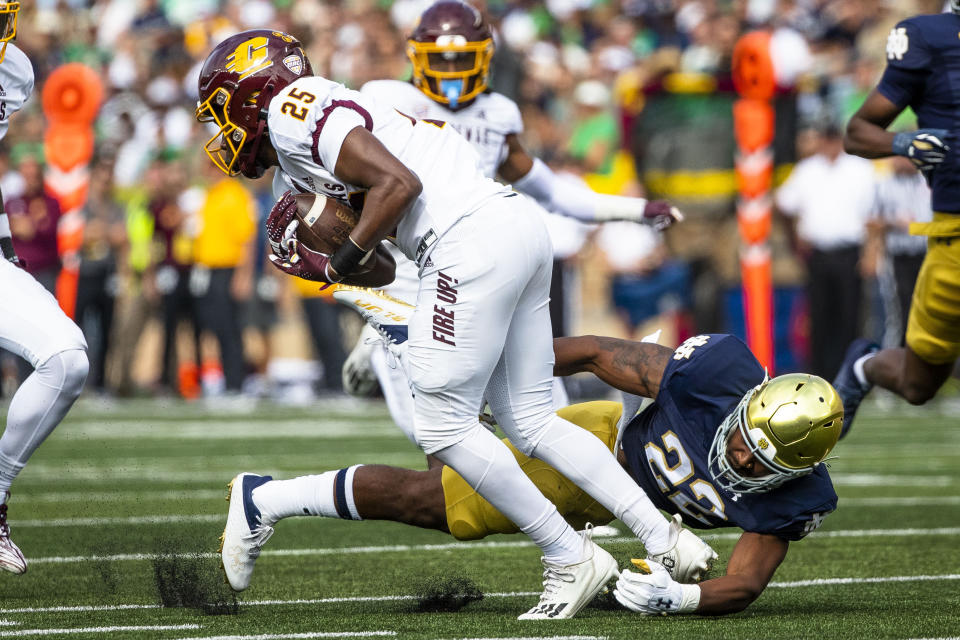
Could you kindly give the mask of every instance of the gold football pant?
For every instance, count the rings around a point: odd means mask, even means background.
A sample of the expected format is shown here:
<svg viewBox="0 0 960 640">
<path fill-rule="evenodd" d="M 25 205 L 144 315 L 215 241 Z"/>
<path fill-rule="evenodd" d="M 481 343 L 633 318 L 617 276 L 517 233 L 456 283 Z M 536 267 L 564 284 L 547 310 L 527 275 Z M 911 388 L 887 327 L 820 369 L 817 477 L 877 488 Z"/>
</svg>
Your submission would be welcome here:
<svg viewBox="0 0 960 640">
<path fill-rule="evenodd" d="M 905 343 L 922 359 L 931 364 L 950 364 L 960 357 L 960 214 L 935 213 L 933 223 L 911 225 L 911 233 L 928 236 L 928 249 L 917 280 L 911 304 Z"/>
<path fill-rule="evenodd" d="M 475 491 L 451 467 L 443 467 L 442 478 L 448 527 L 452 535 L 459 540 L 474 540 L 498 533 L 517 533 L 518 528 Z M 582 529 L 588 521 L 598 526 L 613 521 L 613 515 L 559 472 L 544 462 L 522 454 L 508 441 L 504 440 L 524 472 L 547 498 L 556 505 L 561 515 L 576 529 Z M 559 416 L 594 434 L 612 451 L 616 440 L 616 426 L 622 411 L 620 403 L 603 401 L 572 405 L 556 412 Z"/>
</svg>

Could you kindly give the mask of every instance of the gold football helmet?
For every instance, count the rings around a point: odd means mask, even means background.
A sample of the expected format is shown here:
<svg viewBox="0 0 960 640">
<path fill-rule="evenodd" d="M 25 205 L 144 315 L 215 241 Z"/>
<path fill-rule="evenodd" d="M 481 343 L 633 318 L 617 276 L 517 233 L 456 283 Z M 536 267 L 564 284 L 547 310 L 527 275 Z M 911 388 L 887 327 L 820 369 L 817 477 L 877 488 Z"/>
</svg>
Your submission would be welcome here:
<svg viewBox="0 0 960 640">
<path fill-rule="evenodd" d="M 15 38 L 17 29 L 17 18 L 20 7 L 20 2 L 5 2 L 0 0 L 0 43 L 3 43 L 0 47 L 0 64 L 4 59 L 8 43 Z"/>
<path fill-rule="evenodd" d="M 441 0 L 427 9 L 421 16 L 407 43 L 407 54 L 413 65 L 413 84 L 433 100 L 452 109 L 466 106 L 487 88 L 489 69 L 494 50 L 492 32 L 480 12 L 468 4 L 455 0 Z"/>
<path fill-rule="evenodd" d="M 722 423 L 715 436 L 710 450 L 709 463 L 712 477 L 721 487 L 737 493 L 756 493 L 768 491 L 789 480 L 809 474 L 823 461 L 838 441 L 843 421 L 843 407 L 841 398 L 834 388 L 822 378 L 807 374 L 789 374 L 769 379 L 747 392 L 733 412 Z M 771 472 L 759 477 L 745 477 L 736 471 L 727 458 L 727 444 L 734 429 L 738 429 L 752 454 Z"/>
</svg>

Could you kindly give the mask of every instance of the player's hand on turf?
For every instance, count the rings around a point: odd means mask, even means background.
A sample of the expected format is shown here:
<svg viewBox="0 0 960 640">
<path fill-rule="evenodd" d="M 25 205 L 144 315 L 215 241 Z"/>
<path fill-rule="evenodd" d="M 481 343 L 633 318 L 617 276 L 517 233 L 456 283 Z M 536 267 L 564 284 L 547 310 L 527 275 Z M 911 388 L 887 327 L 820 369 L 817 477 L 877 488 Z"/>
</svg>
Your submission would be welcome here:
<svg viewBox="0 0 960 640">
<path fill-rule="evenodd" d="M 683 214 L 675 207 L 663 200 L 653 200 L 646 203 L 643 214 L 643 222 L 653 227 L 658 230 L 663 230 L 684 219 Z"/>
<path fill-rule="evenodd" d="M 895 135 L 892 146 L 893 153 L 906 157 L 911 160 L 918 170 L 926 172 L 935 169 L 944 159 L 950 150 L 953 139 L 953 135 L 945 129 L 920 129 L 912 132 L 902 132 Z"/>
<path fill-rule="evenodd" d="M 663 615 L 682 612 L 681 606 L 688 603 L 683 602 L 685 596 L 683 586 L 672 579 L 664 567 L 658 563 L 650 560 L 632 560 L 640 572 L 625 570 L 621 572 L 614 591 L 614 597 L 626 608 L 643 615 Z M 699 588 L 694 586 L 697 590 L 697 601 L 699 601 Z"/>
</svg>

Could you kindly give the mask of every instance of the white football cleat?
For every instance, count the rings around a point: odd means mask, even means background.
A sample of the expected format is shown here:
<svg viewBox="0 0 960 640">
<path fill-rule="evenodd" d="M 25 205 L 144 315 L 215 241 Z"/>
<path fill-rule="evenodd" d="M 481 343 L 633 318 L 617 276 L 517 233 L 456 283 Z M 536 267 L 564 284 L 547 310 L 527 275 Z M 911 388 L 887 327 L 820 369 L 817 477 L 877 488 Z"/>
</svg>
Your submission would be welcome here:
<svg viewBox="0 0 960 640">
<path fill-rule="evenodd" d="M 9 572 L 16 574 L 22 574 L 26 572 L 27 565 L 24 555 L 10 537 L 10 530 L 7 520 L 7 502 L 10 496 L 10 492 L 6 492 L 3 502 L 0 506 L 0 568 Z"/>
<path fill-rule="evenodd" d="M 388 350 L 399 358 L 405 350 L 408 336 L 408 324 L 415 307 L 374 289 L 344 285 L 337 285 L 332 296 L 339 302 L 357 311 L 371 327 L 375 329 L 385 341 Z"/>
<path fill-rule="evenodd" d="M 666 552 L 654 555 L 648 555 L 648 560 L 652 560 L 662 565 L 676 582 L 688 584 L 698 582 L 703 579 L 711 568 L 718 555 L 710 546 L 691 531 L 682 527 L 682 519 L 680 514 L 674 514 L 670 523 L 671 533 L 676 533 L 674 546 Z"/>
<path fill-rule="evenodd" d="M 220 551 L 223 570 L 229 584 L 234 591 L 243 591 L 249 586 L 256 559 L 259 557 L 262 547 L 274 533 L 274 527 L 261 523 L 261 513 L 253 503 L 252 494 L 253 489 L 271 480 L 272 476 L 263 476 L 247 473 L 241 473 L 234 478 L 228 486 L 227 498 L 229 505 L 227 521 L 220 542 Z"/>
<path fill-rule="evenodd" d="M 537 605 L 517 618 L 520 620 L 543 620 L 572 618 L 600 592 L 610 580 L 619 576 L 618 565 L 611 555 L 592 541 L 591 528 L 589 524 L 582 533 L 585 559 L 576 564 L 561 567 L 547 563 L 543 558 L 544 572 L 544 590 Z"/>
</svg>

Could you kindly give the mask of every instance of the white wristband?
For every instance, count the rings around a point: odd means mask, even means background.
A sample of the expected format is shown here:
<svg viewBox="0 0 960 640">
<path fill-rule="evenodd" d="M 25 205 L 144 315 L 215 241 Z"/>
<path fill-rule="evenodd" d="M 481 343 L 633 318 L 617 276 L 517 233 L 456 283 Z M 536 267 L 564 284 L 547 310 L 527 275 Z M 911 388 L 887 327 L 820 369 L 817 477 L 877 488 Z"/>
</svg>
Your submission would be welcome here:
<svg viewBox="0 0 960 640">
<path fill-rule="evenodd" d="M 693 584 L 681 584 L 681 591 L 682 595 L 680 604 L 676 612 L 681 614 L 686 613 L 691 613 L 695 612 L 699 605 L 701 593 L 701 589 L 699 585 Z"/>
</svg>

